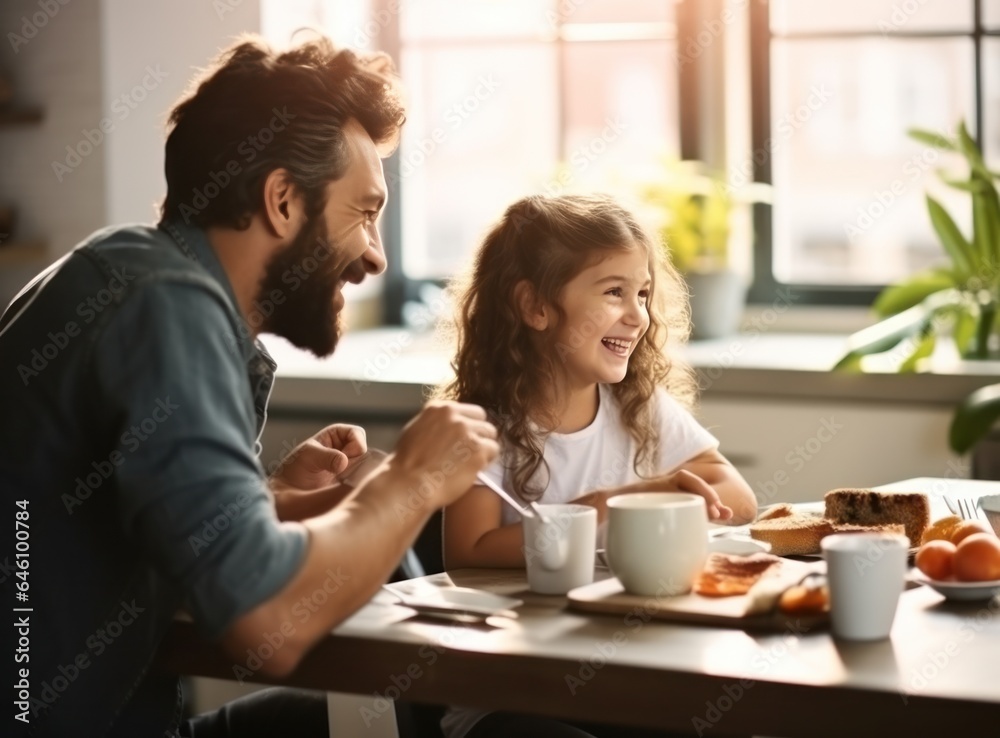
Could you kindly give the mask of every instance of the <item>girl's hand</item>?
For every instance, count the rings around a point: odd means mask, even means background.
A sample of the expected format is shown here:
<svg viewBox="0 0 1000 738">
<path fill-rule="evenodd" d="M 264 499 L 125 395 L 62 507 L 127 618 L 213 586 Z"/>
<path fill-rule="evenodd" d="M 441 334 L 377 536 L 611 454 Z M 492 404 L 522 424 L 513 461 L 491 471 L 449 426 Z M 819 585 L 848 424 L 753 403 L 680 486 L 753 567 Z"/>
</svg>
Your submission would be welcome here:
<svg viewBox="0 0 1000 738">
<path fill-rule="evenodd" d="M 723 504 L 716 490 L 707 482 L 699 476 L 687 470 L 681 469 L 671 474 L 650 480 L 637 483 L 637 485 L 647 485 L 645 490 L 635 489 L 631 491 L 672 491 L 692 493 L 703 497 L 706 502 L 709 520 L 725 521 L 733 518 L 733 510 Z"/>
<path fill-rule="evenodd" d="M 707 482 L 699 476 L 687 470 L 682 469 L 675 472 L 657 477 L 638 481 L 616 490 L 606 491 L 591 494 L 604 494 L 603 504 L 606 508 L 606 497 L 622 494 L 642 492 L 685 492 L 699 495 L 705 499 L 709 520 L 714 521 L 725 521 L 733 518 L 733 510 L 723 504 L 716 490 Z"/>
</svg>

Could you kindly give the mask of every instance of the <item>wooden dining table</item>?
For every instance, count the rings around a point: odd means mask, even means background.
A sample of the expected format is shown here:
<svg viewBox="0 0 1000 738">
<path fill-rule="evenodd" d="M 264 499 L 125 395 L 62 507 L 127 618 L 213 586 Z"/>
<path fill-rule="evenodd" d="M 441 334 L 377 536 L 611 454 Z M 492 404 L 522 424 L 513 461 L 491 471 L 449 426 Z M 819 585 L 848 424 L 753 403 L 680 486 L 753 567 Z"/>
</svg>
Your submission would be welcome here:
<svg viewBox="0 0 1000 738">
<path fill-rule="evenodd" d="M 406 608 L 377 597 L 320 641 L 290 677 L 273 683 L 373 696 L 371 720 L 391 709 L 391 700 L 448 704 L 709 735 L 826 736 L 950 735 L 1000 735 L 1000 599 L 954 603 L 926 586 L 913 586 L 901 594 L 890 639 L 868 643 L 837 640 L 825 626 L 802 627 L 793 621 L 780 631 L 768 632 L 660 621 L 641 611 L 622 615 L 601 615 L 568 610 L 566 597 L 530 593 L 523 570 L 460 570 L 424 577 L 426 586 L 471 587 L 523 600 L 514 617 L 499 616 L 475 623 L 448 622 L 415 615 Z M 243 673 L 217 646 L 202 641 L 191 624 L 177 621 L 160 649 L 160 666 L 178 673 L 232 679 L 258 680 L 260 675 Z M 1000 493 L 1000 484 L 922 477 L 878 488 L 927 492 L 937 517 L 947 496 Z"/>
</svg>

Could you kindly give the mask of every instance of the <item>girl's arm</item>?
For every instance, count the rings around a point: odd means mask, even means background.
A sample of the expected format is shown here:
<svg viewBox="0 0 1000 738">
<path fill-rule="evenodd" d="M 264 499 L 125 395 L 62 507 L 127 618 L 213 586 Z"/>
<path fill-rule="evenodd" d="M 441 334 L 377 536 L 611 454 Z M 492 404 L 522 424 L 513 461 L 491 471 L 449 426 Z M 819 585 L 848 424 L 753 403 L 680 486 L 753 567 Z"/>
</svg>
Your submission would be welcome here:
<svg viewBox="0 0 1000 738">
<path fill-rule="evenodd" d="M 637 492 L 658 491 L 678 491 L 698 494 L 706 499 L 710 521 L 732 525 L 740 525 L 752 522 L 757 518 L 757 504 L 752 489 L 737 470 L 719 451 L 712 449 L 690 459 L 672 472 L 618 487 L 598 490 L 573 501 L 582 504 L 589 504 L 597 507 L 601 521 L 606 515 L 606 499 L 612 496 Z"/>
<path fill-rule="evenodd" d="M 468 492 L 444 510 L 443 550 L 445 568 L 449 570 L 461 568 L 520 568 L 525 566 L 523 547 L 523 531 L 520 523 L 503 526 L 501 514 L 503 502 L 491 491 L 484 486 L 477 485 L 470 488 Z"/>
</svg>

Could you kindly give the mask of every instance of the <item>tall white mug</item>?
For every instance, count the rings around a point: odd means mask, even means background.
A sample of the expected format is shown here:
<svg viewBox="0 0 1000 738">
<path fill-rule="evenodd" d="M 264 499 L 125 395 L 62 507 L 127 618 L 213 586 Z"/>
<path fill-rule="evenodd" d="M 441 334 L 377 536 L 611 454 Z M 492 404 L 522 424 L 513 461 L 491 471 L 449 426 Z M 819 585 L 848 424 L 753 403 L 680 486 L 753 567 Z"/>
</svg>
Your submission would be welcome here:
<svg viewBox="0 0 1000 738">
<path fill-rule="evenodd" d="M 689 592 L 695 579 L 703 568 L 707 555 L 708 531 L 707 507 L 703 498 L 695 494 L 667 492 L 652 492 L 620 495 L 608 499 L 607 559 L 610 568 L 628 593 L 647 596 L 672 596 Z"/>
<path fill-rule="evenodd" d="M 524 549 L 529 587 L 532 591 L 543 594 L 565 594 L 577 587 L 593 582 L 596 549 L 597 510 L 589 506 L 574 504 L 543 504 L 538 506 L 547 522 L 543 523 L 537 516 L 523 518 Z"/>
<path fill-rule="evenodd" d="M 830 593 L 831 625 L 834 636 L 848 640 L 877 640 L 886 638 L 890 635 L 899 597 L 904 588 L 909 540 L 903 535 L 876 533 L 846 533 L 825 536 L 820 543 L 827 566 L 827 576 Z"/>
</svg>

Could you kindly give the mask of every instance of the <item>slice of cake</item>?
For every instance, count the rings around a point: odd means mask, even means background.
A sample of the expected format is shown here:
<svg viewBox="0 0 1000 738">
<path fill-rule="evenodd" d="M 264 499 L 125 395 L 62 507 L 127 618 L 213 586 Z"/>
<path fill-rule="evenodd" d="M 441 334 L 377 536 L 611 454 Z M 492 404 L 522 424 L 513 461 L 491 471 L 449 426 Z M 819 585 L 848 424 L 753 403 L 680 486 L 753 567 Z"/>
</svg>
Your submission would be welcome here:
<svg viewBox="0 0 1000 738">
<path fill-rule="evenodd" d="M 771 553 L 778 556 L 814 554 L 820 551 L 820 540 L 833 532 L 833 526 L 831 522 L 819 516 L 794 513 L 759 520 L 749 526 L 751 538 L 771 543 Z"/>
<path fill-rule="evenodd" d="M 873 526 L 902 524 L 913 548 L 919 546 L 924 532 L 930 524 L 930 508 L 927 496 L 922 493 L 880 492 L 864 489 L 836 489 L 825 494 L 825 517 L 832 522 L 838 524 Z"/>
</svg>

